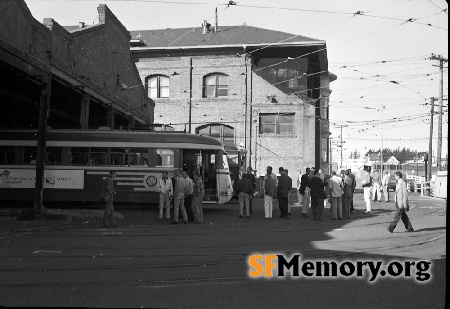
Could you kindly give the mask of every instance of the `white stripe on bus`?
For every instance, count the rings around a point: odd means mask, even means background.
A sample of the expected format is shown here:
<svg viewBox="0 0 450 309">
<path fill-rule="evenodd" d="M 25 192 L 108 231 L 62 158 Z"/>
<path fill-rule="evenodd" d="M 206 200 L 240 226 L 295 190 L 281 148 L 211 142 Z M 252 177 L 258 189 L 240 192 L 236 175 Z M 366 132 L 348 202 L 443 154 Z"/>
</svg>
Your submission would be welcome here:
<svg viewBox="0 0 450 309">
<path fill-rule="evenodd" d="M 142 183 L 132 183 L 122 182 L 118 182 L 117 185 L 128 186 L 137 186 L 139 185 L 144 186 L 144 184 Z"/>
<path fill-rule="evenodd" d="M 167 143 L 161 142 L 153 143 L 125 142 L 127 143 L 119 142 L 112 142 L 90 141 L 47 141 L 46 146 L 49 147 L 79 147 L 112 148 L 150 148 L 157 149 L 155 148 L 166 149 L 185 149 L 208 150 L 224 150 L 221 146 L 210 145 L 206 144 L 172 143 Z M 0 146 L 37 146 L 37 141 L 27 140 L 0 140 Z"/>
</svg>

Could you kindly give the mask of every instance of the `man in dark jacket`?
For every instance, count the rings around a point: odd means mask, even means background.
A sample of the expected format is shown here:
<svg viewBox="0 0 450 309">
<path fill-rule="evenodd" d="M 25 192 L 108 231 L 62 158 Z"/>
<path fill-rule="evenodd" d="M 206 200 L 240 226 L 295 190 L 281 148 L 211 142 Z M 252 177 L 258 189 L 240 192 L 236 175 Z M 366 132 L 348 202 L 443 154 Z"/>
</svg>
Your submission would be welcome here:
<svg viewBox="0 0 450 309">
<path fill-rule="evenodd" d="M 351 178 L 352 182 L 352 195 L 353 197 L 354 193 L 356 186 L 356 180 L 355 176 L 351 171 L 351 169 L 348 169 L 349 175 L 347 175 Z M 350 204 L 350 212 L 354 212 L 353 198 L 352 197 Z"/>
<path fill-rule="evenodd" d="M 256 190 L 256 178 L 251 167 L 249 166 L 247 169 L 247 179 L 252 183 L 253 189 L 255 192 Z M 250 214 L 254 214 L 252 208 L 252 200 L 251 198 L 249 204 L 250 210 Z"/>
<path fill-rule="evenodd" d="M 309 186 L 310 176 L 310 168 L 306 168 L 306 171 L 304 175 L 302 175 L 301 180 L 300 190 L 299 191 L 302 196 L 303 201 L 302 202 L 302 216 L 307 217 L 308 217 L 310 202 L 310 190 Z"/>
<path fill-rule="evenodd" d="M 280 211 L 281 212 L 280 217 L 281 218 L 289 218 L 288 213 L 289 193 L 292 187 L 292 180 L 285 172 L 284 168 L 280 167 L 279 169 L 280 177 L 278 184 L 277 191 L 278 198 Z"/>
<path fill-rule="evenodd" d="M 252 197 L 254 191 L 253 186 L 251 182 L 247 177 L 247 174 L 243 174 L 241 179 L 239 180 L 238 185 L 238 190 L 239 194 L 238 195 L 240 207 L 240 211 L 239 218 L 243 218 L 243 217 L 244 205 L 246 210 L 247 215 L 247 219 L 249 219 L 250 218 L 249 213 L 249 202 Z"/>
<path fill-rule="evenodd" d="M 324 188 L 328 186 L 328 182 L 325 182 L 319 177 L 318 170 L 314 172 L 314 177 L 311 178 L 309 182 L 310 191 L 311 199 L 311 206 L 312 210 L 313 220 L 323 221 L 323 219 L 321 218 L 324 207 L 324 200 L 327 198 L 325 193 Z"/>
</svg>

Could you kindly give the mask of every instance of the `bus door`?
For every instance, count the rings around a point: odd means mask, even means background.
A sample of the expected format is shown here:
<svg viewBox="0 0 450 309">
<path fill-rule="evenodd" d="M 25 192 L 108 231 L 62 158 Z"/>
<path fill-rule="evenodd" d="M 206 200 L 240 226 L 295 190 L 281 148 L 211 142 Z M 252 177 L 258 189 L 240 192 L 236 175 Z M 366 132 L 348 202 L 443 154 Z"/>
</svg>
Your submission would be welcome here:
<svg viewBox="0 0 450 309">
<path fill-rule="evenodd" d="M 205 188 L 204 201 L 216 202 L 218 201 L 217 174 L 217 157 L 214 151 L 203 151 L 201 159 L 202 159 L 203 171 L 203 176 L 204 184 Z"/>
</svg>

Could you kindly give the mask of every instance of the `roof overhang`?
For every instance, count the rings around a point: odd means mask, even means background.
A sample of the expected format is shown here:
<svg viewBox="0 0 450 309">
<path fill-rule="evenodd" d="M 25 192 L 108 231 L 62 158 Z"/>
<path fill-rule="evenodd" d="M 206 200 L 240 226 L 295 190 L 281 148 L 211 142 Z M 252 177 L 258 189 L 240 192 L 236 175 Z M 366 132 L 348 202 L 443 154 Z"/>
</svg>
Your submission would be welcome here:
<svg viewBox="0 0 450 309">
<path fill-rule="evenodd" d="M 253 47 L 257 48 L 260 47 L 274 47 L 278 48 L 289 47 L 319 46 L 326 45 L 326 41 L 305 41 L 303 42 L 281 43 L 271 43 L 249 44 L 236 44 L 214 45 L 207 45 L 185 46 L 178 46 L 156 47 L 132 47 L 129 49 L 133 52 L 146 51 L 156 50 L 154 51 L 163 50 L 179 50 L 202 49 L 227 48 L 241 48 L 245 49 Z"/>
</svg>

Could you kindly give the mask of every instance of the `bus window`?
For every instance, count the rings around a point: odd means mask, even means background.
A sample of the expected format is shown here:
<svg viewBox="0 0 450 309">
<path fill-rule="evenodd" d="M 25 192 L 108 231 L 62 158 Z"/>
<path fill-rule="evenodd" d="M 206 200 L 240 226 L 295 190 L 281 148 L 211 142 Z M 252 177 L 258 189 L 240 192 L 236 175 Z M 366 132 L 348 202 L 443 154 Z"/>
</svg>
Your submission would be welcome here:
<svg viewBox="0 0 450 309">
<path fill-rule="evenodd" d="M 168 149 L 157 149 L 156 152 L 156 166 L 165 167 L 174 167 L 174 153 L 172 150 Z"/>
<path fill-rule="evenodd" d="M 25 147 L 24 150 L 24 163 L 27 164 L 36 164 L 37 154 L 37 147 Z"/>
<path fill-rule="evenodd" d="M 9 165 L 14 164 L 15 152 L 15 147 L 11 146 L 1 146 L 0 149 L 0 164 L 5 165 Z"/>
<path fill-rule="evenodd" d="M 59 165 L 61 164 L 61 160 L 62 148 L 58 147 L 47 147 L 46 152 L 46 162 L 44 162 L 48 165 Z"/>
<path fill-rule="evenodd" d="M 88 148 L 75 147 L 71 148 L 71 165 L 87 165 L 89 161 L 89 148 Z"/>
<path fill-rule="evenodd" d="M 93 148 L 95 147 L 91 148 L 89 160 L 89 165 L 97 166 L 102 165 L 106 165 L 107 163 L 106 159 L 108 151 L 108 149 L 106 148 Z"/>
<path fill-rule="evenodd" d="M 110 164 L 108 165 L 128 165 L 127 158 L 126 156 L 127 152 L 125 148 L 111 148 Z"/>
<path fill-rule="evenodd" d="M 130 165 L 139 166 L 148 166 L 148 149 L 140 148 L 131 148 L 130 151 Z"/>
</svg>

